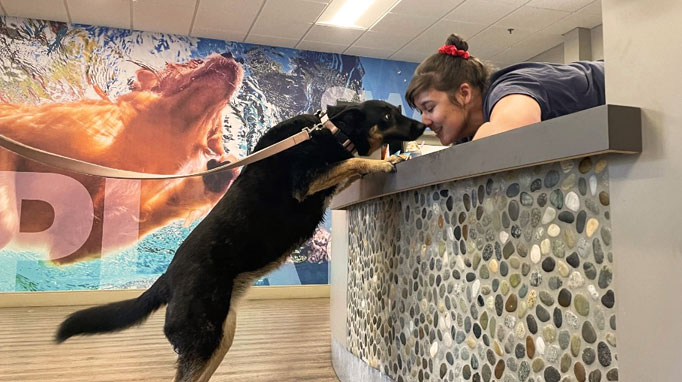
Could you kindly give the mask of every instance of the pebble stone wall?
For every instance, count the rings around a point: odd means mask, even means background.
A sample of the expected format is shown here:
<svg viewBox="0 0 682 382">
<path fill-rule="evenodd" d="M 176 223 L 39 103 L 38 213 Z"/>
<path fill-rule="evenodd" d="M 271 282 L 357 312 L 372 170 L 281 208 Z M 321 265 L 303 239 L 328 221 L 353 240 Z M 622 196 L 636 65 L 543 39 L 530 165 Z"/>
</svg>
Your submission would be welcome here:
<svg viewBox="0 0 682 382">
<path fill-rule="evenodd" d="M 604 157 L 588 157 L 436 185 L 359 204 L 349 211 L 348 309 L 347 320 L 349 351 L 396 381 L 500 381 L 509 382 L 618 381 L 616 337 L 615 296 L 613 282 L 607 161 Z"/>
</svg>

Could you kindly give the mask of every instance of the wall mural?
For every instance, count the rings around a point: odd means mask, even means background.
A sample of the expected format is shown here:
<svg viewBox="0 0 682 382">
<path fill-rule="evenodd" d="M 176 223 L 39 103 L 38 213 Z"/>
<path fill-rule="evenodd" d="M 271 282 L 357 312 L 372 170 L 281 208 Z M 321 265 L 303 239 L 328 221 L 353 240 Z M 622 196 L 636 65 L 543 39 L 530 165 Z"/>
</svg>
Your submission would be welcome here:
<svg viewBox="0 0 682 382">
<path fill-rule="evenodd" d="M 402 95 L 416 64 L 172 35 L 34 20 L 0 17 L 0 134 L 44 150 L 116 168 L 142 172 L 179 174 L 204 170 L 220 161 L 233 161 L 248 155 L 263 132 L 280 121 L 301 113 L 310 113 L 338 100 L 382 99 L 404 107 Z M 177 247 L 230 186 L 238 171 L 221 173 L 217 176 L 166 180 L 129 180 L 107 179 L 71 173 L 34 162 L 0 149 L 0 292 L 25 291 L 147 288 L 166 269 Z M 311 239 L 295 252 L 282 268 L 255 282 L 259 285 L 327 284 L 330 255 L 330 216 Z"/>
</svg>

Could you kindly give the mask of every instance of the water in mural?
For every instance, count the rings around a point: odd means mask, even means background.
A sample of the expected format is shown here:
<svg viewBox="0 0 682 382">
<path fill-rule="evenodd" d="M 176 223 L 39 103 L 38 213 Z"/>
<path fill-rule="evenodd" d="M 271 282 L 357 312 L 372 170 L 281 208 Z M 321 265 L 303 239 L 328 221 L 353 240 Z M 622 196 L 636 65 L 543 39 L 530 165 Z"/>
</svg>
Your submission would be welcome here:
<svg viewBox="0 0 682 382">
<path fill-rule="evenodd" d="M 235 160 L 248 155 L 260 136 L 277 122 L 301 113 L 310 113 L 338 100 L 383 99 L 398 105 L 415 64 L 181 36 L 12 18 L 0 18 L 0 134 L 42 149 L 115 168 L 154 173 L 186 173 L 204 170 L 213 161 Z M 177 247 L 226 191 L 238 171 L 217 177 L 164 181 L 138 181 L 103 179 L 70 173 L 29 161 L 0 149 L 0 291 L 16 291 L 142 288 L 149 286 L 167 267 Z M 256 283 L 263 285 L 274 284 L 327 283 L 330 254 L 330 221 L 328 217 L 309 242 L 294 252 L 286 265 Z"/>
</svg>

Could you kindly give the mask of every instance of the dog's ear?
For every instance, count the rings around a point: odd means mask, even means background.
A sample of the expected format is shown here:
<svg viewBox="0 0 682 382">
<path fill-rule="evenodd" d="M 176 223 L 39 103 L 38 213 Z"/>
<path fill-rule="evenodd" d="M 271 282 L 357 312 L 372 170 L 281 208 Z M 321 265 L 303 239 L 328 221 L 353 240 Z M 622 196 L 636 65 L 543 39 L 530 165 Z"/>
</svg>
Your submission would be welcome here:
<svg viewBox="0 0 682 382">
<path fill-rule="evenodd" d="M 345 107 L 337 105 L 337 106 L 328 105 L 326 109 L 326 113 L 328 117 L 332 117 L 338 115 Z"/>
<path fill-rule="evenodd" d="M 139 91 L 150 90 L 159 84 L 159 78 L 152 70 L 146 69 L 139 69 L 136 73 L 136 79 L 132 85 L 131 90 L 137 90 Z"/>
<path fill-rule="evenodd" d="M 341 121 L 347 124 L 351 125 L 355 122 L 361 119 L 364 115 L 363 111 L 360 108 L 357 103 L 348 103 L 346 104 L 331 106 L 331 105 L 327 107 L 327 115 L 330 119 L 334 119 L 336 122 Z"/>
</svg>

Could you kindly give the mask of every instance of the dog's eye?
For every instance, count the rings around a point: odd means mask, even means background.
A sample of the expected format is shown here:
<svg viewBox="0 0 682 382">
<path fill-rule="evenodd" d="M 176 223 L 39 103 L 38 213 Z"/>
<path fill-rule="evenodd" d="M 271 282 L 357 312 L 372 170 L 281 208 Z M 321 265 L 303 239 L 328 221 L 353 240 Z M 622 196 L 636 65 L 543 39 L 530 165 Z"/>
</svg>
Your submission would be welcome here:
<svg viewBox="0 0 682 382">
<path fill-rule="evenodd" d="M 390 120 L 391 118 L 391 117 L 390 113 L 386 113 L 388 114 L 385 114 L 384 118 L 386 119 L 384 120 Z"/>
</svg>

